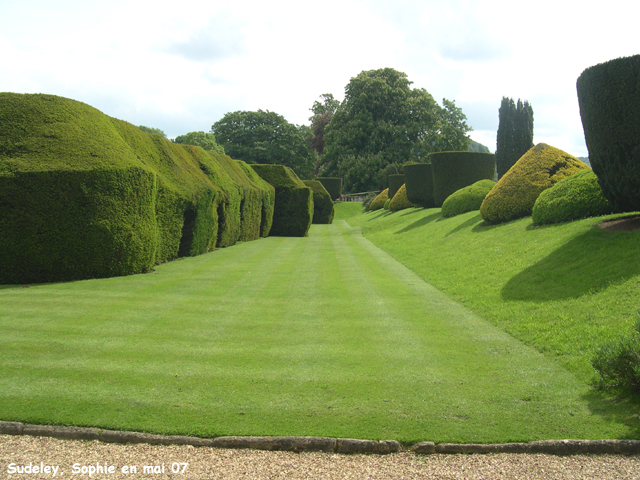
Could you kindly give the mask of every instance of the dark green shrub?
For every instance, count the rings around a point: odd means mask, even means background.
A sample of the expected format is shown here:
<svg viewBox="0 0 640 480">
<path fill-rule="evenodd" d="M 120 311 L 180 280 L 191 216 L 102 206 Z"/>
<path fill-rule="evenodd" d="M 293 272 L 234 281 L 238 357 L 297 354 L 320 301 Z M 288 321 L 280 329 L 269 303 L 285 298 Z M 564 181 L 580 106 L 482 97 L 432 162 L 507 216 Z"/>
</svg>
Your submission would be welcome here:
<svg viewBox="0 0 640 480">
<path fill-rule="evenodd" d="M 407 196 L 408 200 L 414 204 L 426 208 L 430 208 L 435 207 L 433 196 L 433 180 L 432 167 L 430 163 L 424 164 L 408 164 L 404 166 L 404 173 Z"/>
<path fill-rule="evenodd" d="M 406 188 L 404 183 L 398 190 L 391 200 L 389 204 L 388 208 L 391 212 L 395 212 L 404 209 L 414 207 L 414 205 L 408 200 L 406 192 Z"/>
<path fill-rule="evenodd" d="M 612 213 L 613 209 L 603 194 L 596 175 L 592 170 L 588 168 L 561 180 L 550 188 L 542 192 L 535 202 L 532 212 L 532 220 L 538 224 L 550 224 L 570 221 L 588 217 L 603 215 Z"/>
<path fill-rule="evenodd" d="M 270 235 L 277 236 L 297 236 L 302 237 L 306 236 L 311 225 L 313 216 L 313 191 L 303 183 L 291 168 L 280 165 L 264 164 L 250 165 L 259 176 L 275 188 L 275 204 L 272 225 Z"/>
<path fill-rule="evenodd" d="M 583 127 L 591 165 L 598 178 L 604 195 L 617 211 L 633 211 L 640 210 L 640 120 L 640 55 L 617 59 L 585 69 L 577 81 L 577 90 Z"/>
<path fill-rule="evenodd" d="M 371 202 L 369 206 L 369 211 L 374 211 L 383 208 L 386 201 L 389 200 L 388 193 L 389 189 L 388 188 L 384 190 L 374 198 Z"/>
<path fill-rule="evenodd" d="M 600 346 L 591 361 L 592 365 L 599 375 L 599 386 L 603 388 L 618 387 L 629 387 L 640 392 L 640 324 L 636 324 L 636 330 L 633 335 L 629 337 L 623 336 L 615 340 L 610 341 Z"/>
<path fill-rule="evenodd" d="M 341 198 L 342 192 L 342 178 L 336 177 L 317 177 L 316 180 L 320 182 L 324 187 L 330 195 L 332 200 L 335 201 Z"/>
<path fill-rule="evenodd" d="M 312 224 L 331 224 L 334 216 L 334 205 L 329 194 L 322 184 L 316 180 L 304 180 L 303 183 L 313 190 L 313 196 L 314 210 Z"/>
<path fill-rule="evenodd" d="M 484 179 L 493 180 L 495 175 L 495 156 L 489 153 L 471 152 L 438 152 L 430 154 L 433 178 L 433 193 L 435 206 L 440 208 L 446 198 L 458 190 Z"/>
<path fill-rule="evenodd" d="M 389 192 L 389 198 L 393 198 L 393 197 L 400 188 L 405 183 L 404 178 L 404 174 L 393 174 L 388 176 Z"/>
<path fill-rule="evenodd" d="M 479 210 L 483 200 L 496 183 L 492 180 L 485 179 L 463 188 L 455 192 L 444 201 L 442 207 L 442 217 L 451 217 L 462 214 L 467 212 Z"/>
<path fill-rule="evenodd" d="M 541 193 L 566 177 L 588 168 L 584 163 L 571 155 L 561 150 L 543 143 L 540 143 L 532 148 L 524 155 L 516 163 L 497 183 L 485 198 L 480 208 L 480 212 L 484 220 L 490 223 L 498 223 L 505 222 L 531 215 L 532 210 L 536 200 Z"/>
<path fill-rule="evenodd" d="M 377 195 L 374 193 L 368 193 L 365 197 L 362 202 L 363 207 L 365 211 L 369 210 L 371 202 L 375 199 Z"/>
</svg>

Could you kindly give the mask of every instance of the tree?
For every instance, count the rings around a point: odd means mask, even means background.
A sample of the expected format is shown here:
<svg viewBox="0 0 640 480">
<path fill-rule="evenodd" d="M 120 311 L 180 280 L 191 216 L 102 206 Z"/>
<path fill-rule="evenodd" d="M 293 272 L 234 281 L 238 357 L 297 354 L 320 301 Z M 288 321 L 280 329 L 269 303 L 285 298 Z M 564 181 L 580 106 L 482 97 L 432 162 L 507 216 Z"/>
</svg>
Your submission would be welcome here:
<svg viewBox="0 0 640 480">
<path fill-rule="evenodd" d="M 138 128 L 147 133 L 160 135 L 161 137 L 166 139 L 167 137 L 164 131 L 160 129 L 156 128 L 149 127 L 142 125 L 141 124 Z"/>
<path fill-rule="evenodd" d="M 512 98 L 503 97 L 499 111 L 499 125 L 497 133 L 496 155 L 496 164 L 499 179 L 533 146 L 533 109 L 527 101 L 523 102 L 519 99 L 516 105 Z"/>
<path fill-rule="evenodd" d="M 225 154 L 224 148 L 217 143 L 214 133 L 206 133 L 202 131 L 197 131 L 195 132 L 190 132 L 184 135 L 179 136 L 174 139 L 174 143 L 193 145 L 202 147 L 204 150 L 216 152 L 221 154 Z"/>
<path fill-rule="evenodd" d="M 259 164 L 278 164 L 290 167 L 302 178 L 309 178 L 315 162 L 316 155 L 305 140 L 300 129 L 275 112 L 257 110 L 259 111 L 238 111 L 225 114 L 223 118 L 212 125 L 212 132 L 227 154 L 233 158 L 242 160 L 248 163 Z"/>
<path fill-rule="evenodd" d="M 406 74 L 390 68 L 362 72 L 351 80 L 345 88 L 345 99 L 339 106 L 325 132 L 325 166 L 322 174 L 326 176 L 345 176 L 344 191 L 363 190 L 373 190 L 377 187 L 376 172 L 390 164 L 402 165 L 408 161 L 424 162 L 430 153 L 444 149 L 468 150 L 466 117 L 454 103 L 444 100 L 444 108 L 440 107 L 430 94 L 424 89 L 412 88 Z M 354 177 L 349 168 L 356 169 L 361 172 L 368 169 L 375 169 L 374 173 L 364 175 L 371 181 L 351 183 L 348 179 Z"/>
<path fill-rule="evenodd" d="M 325 131 L 340 104 L 340 102 L 334 98 L 332 94 L 323 94 L 319 96 L 323 102 L 315 101 L 311 109 L 313 114 L 309 119 L 311 123 L 310 132 L 312 134 L 306 137 L 309 144 L 318 154 L 318 159 L 314 167 L 314 176 L 317 176 L 320 170 L 325 164 L 323 157 L 325 144 L 324 139 Z"/>
</svg>

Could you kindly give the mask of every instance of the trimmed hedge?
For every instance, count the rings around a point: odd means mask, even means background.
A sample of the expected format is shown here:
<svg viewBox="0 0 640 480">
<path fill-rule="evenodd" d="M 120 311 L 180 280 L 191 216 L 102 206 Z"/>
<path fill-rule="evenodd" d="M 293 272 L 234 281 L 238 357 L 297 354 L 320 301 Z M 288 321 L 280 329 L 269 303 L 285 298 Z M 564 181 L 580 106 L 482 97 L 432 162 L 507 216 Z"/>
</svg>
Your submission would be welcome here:
<svg viewBox="0 0 640 480">
<path fill-rule="evenodd" d="M 401 186 L 405 184 L 404 178 L 404 174 L 393 174 L 388 176 L 389 194 L 389 198 L 393 198 L 396 193 L 400 188 Z"/>
<path fill-rule="evenodd" d="M 580 110 L 590 162 L 594 172 L 597 176 L 604 195 L 617 211 L 636 211 L 640 209 L 640 54 L 630 57 L 620 58 L 588 68 L 580 76 L 577 81 L 577 90 Z"/>
<path fill-rule="evenodd" d="M 314 210 L 312 224 L 331 224 L 334 217 L 334 204 L 329 194 L 323 185 L 318 180 L 304 180 L 303 183 L 313 190 L 313 196 Z"/>
<path fill-rule="evenodd" d="M 332 200 L 335 201 L 341 198 L 343 182 L 342 178 L 336 177 L 317 177 L 316 180 L 320 182 L 324 187 L 330 195 Z"/>
<path fill-rule="evenodd" d="M 458 190 L 484 179 L 494 180 L 496 166 L 494 154 L 478 152 L 437 152 L 430 155 L 433 178 L 433 194 L 435 206 L 441 207 L 445 199 Z"/>
<path fill-rule="evenodd" d="M 266 183 L 252 182 L 229 157 L 208 153 L 198 147 L 174 144 L 156 135 L 147 134 L 134 125 L 110 117 L 83 103 L 57 96 L 2 93 L 0 97 L 0 252 L 0 283 L 32 283 L 105 277 L 146 272 L 154 265 L 185 255 L 194 255 L 232 244 L 240 238 L 255 239 L 255 219 L 242 219 L 241 210 L 254 209 L 257 199 L 268 198 L 270 190 Z M 243 188 L 227 172 L 237 169 L 237 180 L 242 180 Z"/>
<path fill-rule="evenodd" d="M 589 168 L 582 162 L 575 157 L 561 150 L 543 143 L 540 143 L 532 148 L 516 162 L 514 166 L 501 178 L 485 198 L 480 209 L 483 219 L 489 223 L 499 223 L 513 220 L 530 215 L 536 200 L 541 193 L 564 178 Z"/>
<path fill-rule="evenodd" d="M 383 208 L 385 203 L 389 199 L 388 194 L 389 190 L 388 188 L 384 190 L 374 198 L 371 202 L 369 206 L 369 211 L 374 211 Z"/>
<path fill-rule="evenodd" d="M 277 236 L 296 236 L 303 237 L 307 235 L 312 222 L 314 210 L 312 190 L 303 183 L 291 168 L 282 165 L 266 164 L 252 164 L 251 166 L 260 177 L 275 188 L 275 203 L 272 226 L 270 235 Z"/>
<path fill-rule="evenodd" d="M 542 192 L 535 202 L 532 212 L 532 220 L 538 224 L 550 224 L 564 222 L 612 213 L 614 209 L 603 195 L 602 190 L 598 183 L 598 179 L 592 169 L 581 171 L 563 179 L 550 188 Z"/>
<path fill-rule="evenodd" d="M 451 217 L 462 214 L 467 212 L 479 210 L 484 199 L 489 192 L 497 184 L 492 180 L 485 179 L 463 188 L 455 192 L 444 201 L 442 207 L 442 217 Z"/>
<path fill-rule="evenodd" d="M 435 207 L 433 196 L 433 181 L 432 166 L 429 162 L 424 164 L 409 164 L 404 166 L 404 173 L 406 190 L 408 200 L 414 204 L 426 208 L 430 208 Z"/>
<path fill-rule="evenodd" d="M 388 208 L 391 212 L 395 212 L 403 209 L 410 208 L 414 207 L 413 203 L 410 202 L 407 197 L 405 184 L 403 184 L 398 190 L 391 200 Z"/>
</svg>

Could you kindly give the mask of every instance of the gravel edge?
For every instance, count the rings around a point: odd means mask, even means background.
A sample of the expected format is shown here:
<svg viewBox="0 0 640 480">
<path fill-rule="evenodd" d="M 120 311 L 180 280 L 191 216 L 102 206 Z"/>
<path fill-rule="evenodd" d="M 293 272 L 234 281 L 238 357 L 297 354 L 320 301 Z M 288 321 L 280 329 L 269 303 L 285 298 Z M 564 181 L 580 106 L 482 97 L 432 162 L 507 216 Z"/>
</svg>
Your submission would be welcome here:
<svg viewBox="0 0 640 480">
<path fill-rule="evenodd" d="M 141 443 L 153 445 L 186 445 L 233 449 L 248 449 L 272 451 L 307 452 L 318 452 L 348 454 L 388 454 L 403 451 L 403 447 L 398 441 L 392 440 L 381 441 L 337 438 L 288 436 L 282 437 L 256 436 L 230 436 L 211 438 L 204 438 L 185 436 L 167 436 L 128 431 L 119 431 L 82 427 L 25 424 L 20 422 L 0 421 L 0 434 L 49 437 L 71 440 L 96 440 L 107 443 L 130 444 Z M 640 440 L 549 440 L 524 443 L 487 444 L 459 444 L 423 442 L 411 446 L 407 449 L 419 455 L 442 454 L 472 454 L 517 453 L 560 455 L 604 454 L 635 455 L 640 454 Z"/>
</svg>

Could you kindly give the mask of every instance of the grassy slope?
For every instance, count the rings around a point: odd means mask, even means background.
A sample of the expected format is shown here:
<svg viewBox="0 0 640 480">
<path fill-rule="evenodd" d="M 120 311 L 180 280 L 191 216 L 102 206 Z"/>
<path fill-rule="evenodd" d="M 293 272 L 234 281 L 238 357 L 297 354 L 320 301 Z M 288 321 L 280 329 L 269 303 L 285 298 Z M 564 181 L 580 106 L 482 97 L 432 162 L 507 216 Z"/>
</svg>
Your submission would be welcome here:
<svg viewBox="0 0 640 480">
<path fill-rule="evenodd" d="M 202 435 L 316 435 L 367 438 L 392 438 L 407 442 L 422 440 L 487 442 L 555 438 L 625 438 L 638 436 L 638 422 L 627 422 L 620 405 L 606 404 L 566 370 L 453 302 L 364 239 L 359 231 L 338 220 L 358 211 L 359 205 L 339 207 L 335 225 L 313 225 L 309 238 L 269 238 L 158 266 L 155 273 L 107 279 L 0 289 L 0 419 L 95 426 L 113 428 Z M 374 215 L 351 218 L 376 224 Z M 412 218 L 403 211 L 392 218 Z"/>
</svg>

